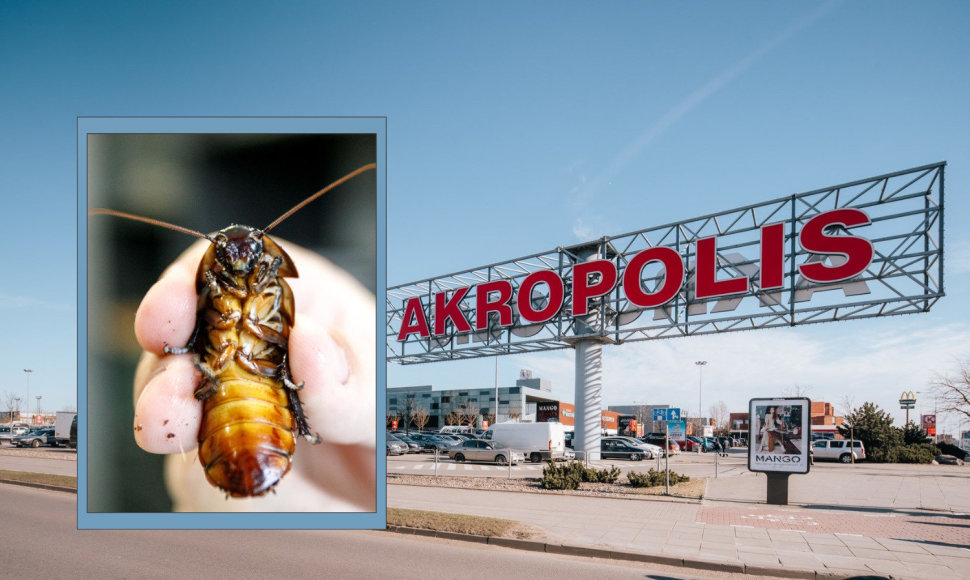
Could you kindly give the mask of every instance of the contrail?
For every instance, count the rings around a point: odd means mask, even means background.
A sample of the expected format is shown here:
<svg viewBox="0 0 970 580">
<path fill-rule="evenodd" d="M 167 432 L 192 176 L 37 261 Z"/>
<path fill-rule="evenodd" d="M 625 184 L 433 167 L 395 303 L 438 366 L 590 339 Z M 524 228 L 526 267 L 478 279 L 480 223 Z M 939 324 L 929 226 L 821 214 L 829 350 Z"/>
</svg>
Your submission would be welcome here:
<svg viewBox="0 0 970 580">
<path fill-rule="evenodd" d="M 840 0 L 830 0 L 799 18 L 750 54 L 725 69 L 669 110 L 658 120 L 650 126 L 620 152 L 619 154 L 601 174 L 589 182 L 585 189 L 589 194 L 598 191 L 602 184 L 608 181 L 638 156 L 649 145 L 703 102 L 741 75 L 769 53 L 798 33 L 816 22 L 834 9 Z"/>
</svg>

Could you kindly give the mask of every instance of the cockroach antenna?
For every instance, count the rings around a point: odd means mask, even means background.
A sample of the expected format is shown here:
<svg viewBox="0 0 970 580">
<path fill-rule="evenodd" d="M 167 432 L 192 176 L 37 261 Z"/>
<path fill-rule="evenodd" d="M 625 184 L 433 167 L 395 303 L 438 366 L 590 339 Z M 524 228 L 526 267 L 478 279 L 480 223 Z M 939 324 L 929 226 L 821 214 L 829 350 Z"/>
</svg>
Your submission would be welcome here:
<svg viewBox="0 0 970 580">
<path fill-rule="evenodd" d="M 262 232 L 267 232 L 305 206 L 334 188 L 364 172 L 376 169 L 376 163 L 370 163 L 355 170 L 310 196 L 286 212 L 266 227 L 262 229 Z"/>
<path fill-rule="evenodd" d="M 88 215 L 109 215 L 143 222 L 169 229 L 190 235 L 198 238 L 207 240 L 214 244 L 217 242 L 211 237 L 203 233 L 180 226 L 159 220 L 140 216 L 106 208 L 95 208 L 88 211 Z"/>
</svg>

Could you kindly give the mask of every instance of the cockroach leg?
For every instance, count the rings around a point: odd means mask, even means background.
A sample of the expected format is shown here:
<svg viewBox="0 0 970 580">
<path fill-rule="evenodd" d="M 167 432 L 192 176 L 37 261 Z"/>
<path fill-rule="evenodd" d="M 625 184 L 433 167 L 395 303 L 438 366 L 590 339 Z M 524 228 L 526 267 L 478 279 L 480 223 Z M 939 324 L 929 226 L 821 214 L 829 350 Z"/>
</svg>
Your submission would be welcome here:
<svg viewBox="0 0 970 580">
<path fill-rule="evenodd" d="M 193 330 L 193 332 L 185 347 L 174 347 L 166 343 L 165 342 L 163 350 L 165 354 L 185 354 L 194 350 L 192 345 L 195 345 L 199 333 L 202 326 L 198 321 Z"/>
<path fill-rule="evenodd" d="M 217 377 L 208 364 L 200 360 L 195 360 L 195 367 L 202 373 L 203 377 L 194 393 L 195 398 L 200 401 L 204 401 L 217 391 L 219 383 Z"/>
<path fill-rule="evenodd" d="M 259 265 L 260 270 L 255 278 L 255 282 L 252 287 L 253 292 L 257 294 L 263 292 L 269 283 L 276 279 L 279 269 L 282 264 L 282 257 L 276 256 L 267 268 L 264 262 Z"/>
<path fill-rule="evenodd" d="M 302 382 L 298 384 L 292 382 L 288 360 L 288 353 L 284 353 L 282 361 L 279 366 L 279 374 L 284 384 L 289 390 L 294 392 L 302 390 L 304 383 Z"/>
<path fill-rule="evenodd" d="M 311 432 L 305 412 L 303 411 L 302 404 L 296 390 L 288 389 L 286 392 L 288 400 L 288 406 L 294 418 L 295 430 L 298 436 L 301 436 L 311 443 L 316 444 L 320 443 L 321 439 L 318 434 Z"/>
</svg>

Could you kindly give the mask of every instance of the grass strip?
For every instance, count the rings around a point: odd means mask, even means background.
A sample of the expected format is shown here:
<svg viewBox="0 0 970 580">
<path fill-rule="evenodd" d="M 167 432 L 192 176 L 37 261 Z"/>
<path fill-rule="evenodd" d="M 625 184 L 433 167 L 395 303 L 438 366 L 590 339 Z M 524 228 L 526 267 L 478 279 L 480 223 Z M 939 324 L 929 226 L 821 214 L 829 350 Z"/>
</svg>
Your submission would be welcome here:
<svg viewBox="0 0 970 580">
<path fill-rule="evenodd" d="M 493 537 L 530 538 L 538 534 L 517 521 L 496 518 L 397 508 L 387 508 L 387 524 L 392 525 L 440 531 Z"/>
<path fill-rule="evenodd" d="M 77 489 L 77 478 L 73 476 L 57 475 L 40 473 L 0 470 L 0 480 L 16 481 L 49 485 Z"/>
</svg>

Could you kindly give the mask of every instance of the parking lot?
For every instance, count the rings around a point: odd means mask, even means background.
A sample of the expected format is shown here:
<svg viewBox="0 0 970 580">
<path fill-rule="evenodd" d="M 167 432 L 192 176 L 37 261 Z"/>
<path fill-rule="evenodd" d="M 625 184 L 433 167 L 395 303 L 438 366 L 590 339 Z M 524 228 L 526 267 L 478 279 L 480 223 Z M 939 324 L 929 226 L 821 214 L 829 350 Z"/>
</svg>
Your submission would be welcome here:
<svg viewBox="0 0 970 580">
<path fill-rule="evenodd" d="M 438 475 L 486 477 L 508 477 L 511 472 L 511 477 L 540 477 L 544 464 L 526 462 L 508 466 L 485 463 L 460 463 L 449 459 L 443 455 L 439 455 L 436 466 L 433 454 L 422 453 L 387 457 L 388 473 L 434 474 L 437 468 Z M 731 449 L 727 457 L 717 457 L 712 453 L 683 453 L 672 455 L 669 459 L 669 465 L 671 470 L 694 477 L 715 477 L 715 467 L 718 477 L 728 477 L 748 473 L 746 449 Z M 666 461 L 662 458 L 649 460 L 635 461 L 617 459 L 590 461 L 589 465 L 600 469 L 615 466 L 624 474 L 630 471 L 645 472 L 651 469 L 663 469 Z"/>
</svg>

